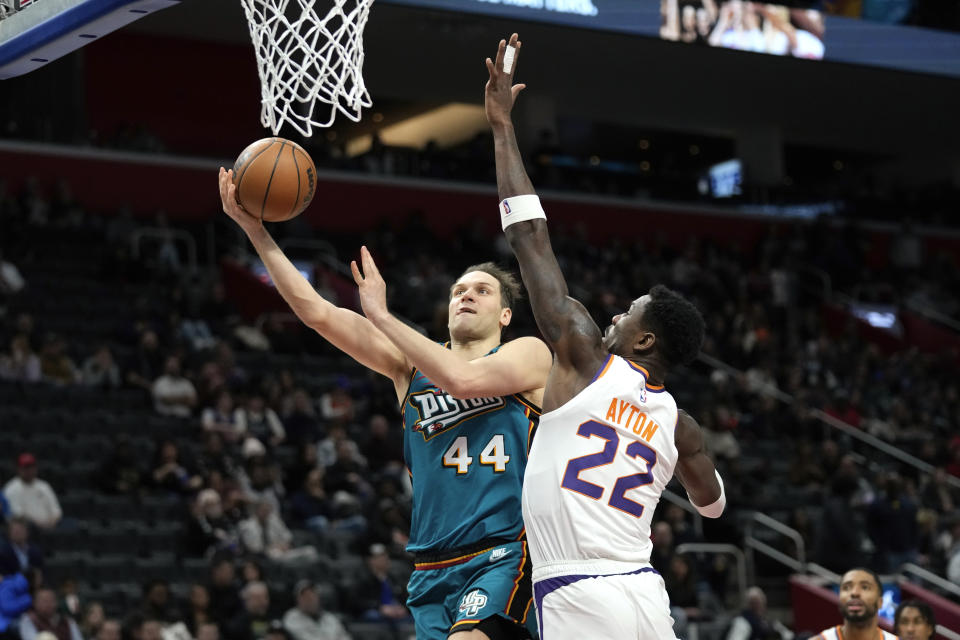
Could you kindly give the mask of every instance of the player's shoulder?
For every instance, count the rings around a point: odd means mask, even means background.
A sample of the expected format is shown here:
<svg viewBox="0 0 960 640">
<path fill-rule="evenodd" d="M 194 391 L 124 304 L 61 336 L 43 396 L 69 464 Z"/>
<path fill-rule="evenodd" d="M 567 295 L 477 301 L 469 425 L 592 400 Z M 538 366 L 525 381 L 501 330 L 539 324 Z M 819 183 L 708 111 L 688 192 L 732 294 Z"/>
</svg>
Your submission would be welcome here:
<svg viewBox="0 0 960 640">
<path fill-rule="evenodd" d="M 838 627 L 833 627 L 826 629 L 812 639 L 813 640 L 840 640 L 840 636 L 838 632 Z"/>
<path fill-rule="evenodd" d="M 501 355 L 520 356 L 527 358 L 538 358 L 532 362 L 537 364 L 542 359 L 552 360 L 552 355 L 550 350 L 546 343 L 540 338 L 533 336 L 523 336 L 509 341 L 501 345 L 497 352 Z"/>
<path fill-rule="evenodd" d="M 884 640 L 899 640 L 899 636 L 896 635 L 896 634 L 881 630 L 882 636 Z"/>
</svg>

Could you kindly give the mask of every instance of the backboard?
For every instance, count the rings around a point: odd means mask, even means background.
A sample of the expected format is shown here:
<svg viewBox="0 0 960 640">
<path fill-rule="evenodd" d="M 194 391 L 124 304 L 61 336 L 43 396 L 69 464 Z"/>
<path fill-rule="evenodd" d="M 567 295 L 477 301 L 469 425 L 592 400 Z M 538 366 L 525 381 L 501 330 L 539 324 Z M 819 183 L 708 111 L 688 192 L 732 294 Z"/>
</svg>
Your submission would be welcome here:
<svg viewBox="0 0 960 640">
<path fill-rule="evenodd" d="M 179 3 L 181 0 L 0 0 L 0 80 L 30 72 L 142 17 Z"/>
</svg>

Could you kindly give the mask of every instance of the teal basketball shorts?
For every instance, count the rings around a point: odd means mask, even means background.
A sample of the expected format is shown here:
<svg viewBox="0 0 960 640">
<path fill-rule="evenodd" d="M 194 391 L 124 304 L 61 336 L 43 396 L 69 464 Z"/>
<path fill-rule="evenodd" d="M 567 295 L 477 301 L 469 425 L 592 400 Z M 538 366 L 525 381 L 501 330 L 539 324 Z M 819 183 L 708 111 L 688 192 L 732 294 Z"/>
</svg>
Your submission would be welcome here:
<svg viewBox="0 0 960 640">
<path fill-rule="evenodd" d="M 504 631 L 486 635 L 504 638 L 527 638 L 537 629 L 532 606 L 531 564 L 526 541 L 485 540 L 471 546 L 445 552 L 415 554 L 415 567 L 408 584 L 409 598 L 407 604 L 414 618 L 418 640 L 445 640 L 450 634 L 479 627 L 483 631 L 495 628 Z"/>
</svg>

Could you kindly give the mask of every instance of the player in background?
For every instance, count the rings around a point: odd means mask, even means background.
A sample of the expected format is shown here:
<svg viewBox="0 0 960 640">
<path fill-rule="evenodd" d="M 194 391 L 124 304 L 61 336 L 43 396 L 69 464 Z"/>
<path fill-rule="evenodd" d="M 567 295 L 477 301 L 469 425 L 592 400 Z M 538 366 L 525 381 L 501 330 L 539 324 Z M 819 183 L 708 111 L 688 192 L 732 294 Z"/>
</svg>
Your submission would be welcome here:
<svg viewBox="0 0 960 640">
<path fill-rule="evenodd" d="M 936 628 L 936 621 L 933 611 L 930 606 L 923 602 L 916 600 L 910 600 L 902 603 L 897 607 L 894 619 L 894 632 L 903 640 L 930 640 L 934 637 Z"/>
<path fill-rule="evenodd" d="M 520 498 L 523 474 L 550 364 L 550 353 L 542 340 L 525 336 L 500 345 L 501 330 L 509 324 L 520 290 L 512 276 L 489 262 L 466 270 L 449 291 L 448 325 L 451 337 L 447 346 L 433 342 L 391 315 L 387 309 L 385 284 L 365 246 L 360 252 L 364 275 L 352 264 L 366 317 L 324 300 L 286 257 L 257 218 L 238 205 L 231 171 L 220 170 L 219 183 L 223 209 L 244 230 L 283 297 L 301 320 L 348 356 L 392 380 L 404 422 L 404 457 L 413 486 L 413 512 L 408 549 L 415 557 L 415 569 L 408 584 L 409 604 L 419 638 L 426 640 L 502 640 L 527 637 L 524 626 L 531 603 L 529 558 L 524 534 Z"/>
<path fill-rule="evenodd" d="M 864 568 L 855 568 L 847 571 L 842 577 L 839 590 L 839 610 L 844 620 L 843 624 L 823 631 L 814 640 L 896 640 L 898 636 L 879 629 L 878 612 L 883 599 L 882 585 L 879 576 L 871 570 Z"/>
<path fill-rule="evenodd" d="M 700 428 L 690 416 L 680 411 L 663 385 L 670 370 L 696 357 L 705 331 L 702 317 L 692 304 L 662 285 L 635 300 L 602 334 L 582 304 L 571 298 L 550 243 L 545 217 L 522 163 L 511 118 L 514 101 L 525 85 L 512 83 L 521 42 L 514 33 L 509 43 L 501 40 L 495 62 L 487 58 L 486 113 L 493 130 L 502 225 L 518 261 L 539 329 L 555 355 L 544 396 L 540 433 L 533 445 L 524 483 L 523 508 L 534 567 L 534 591 L 542 639 L 623 638 L 662 639 L 674 637 L 664 581 L 650 565 L 650 521 L 663 490 L 675 472 L 696 508 L 706 517 L 720 517 L 726 501 L 720 476 L 704 452 Z"/>
</svg>

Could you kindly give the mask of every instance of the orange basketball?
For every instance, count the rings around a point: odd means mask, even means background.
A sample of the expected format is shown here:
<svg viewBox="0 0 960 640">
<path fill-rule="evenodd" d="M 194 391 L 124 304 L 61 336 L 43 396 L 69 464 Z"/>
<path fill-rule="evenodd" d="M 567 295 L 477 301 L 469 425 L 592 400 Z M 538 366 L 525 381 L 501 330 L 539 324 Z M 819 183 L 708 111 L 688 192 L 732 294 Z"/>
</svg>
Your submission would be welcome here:
<svg viewBox="0 0 960 640">
<path fill-rule="evenodd" d="M 237 200 L 247 212 L 265 221 L 276 222 L 286 221 L 302 213 L 313 198 L 316 186 L 316 170 L 313 161 L 304 149 L 292 141 L 277 137 L 260 139 L 249 145 L 240 155 L 234 164 L 233 175 Z"/>
</svg>

